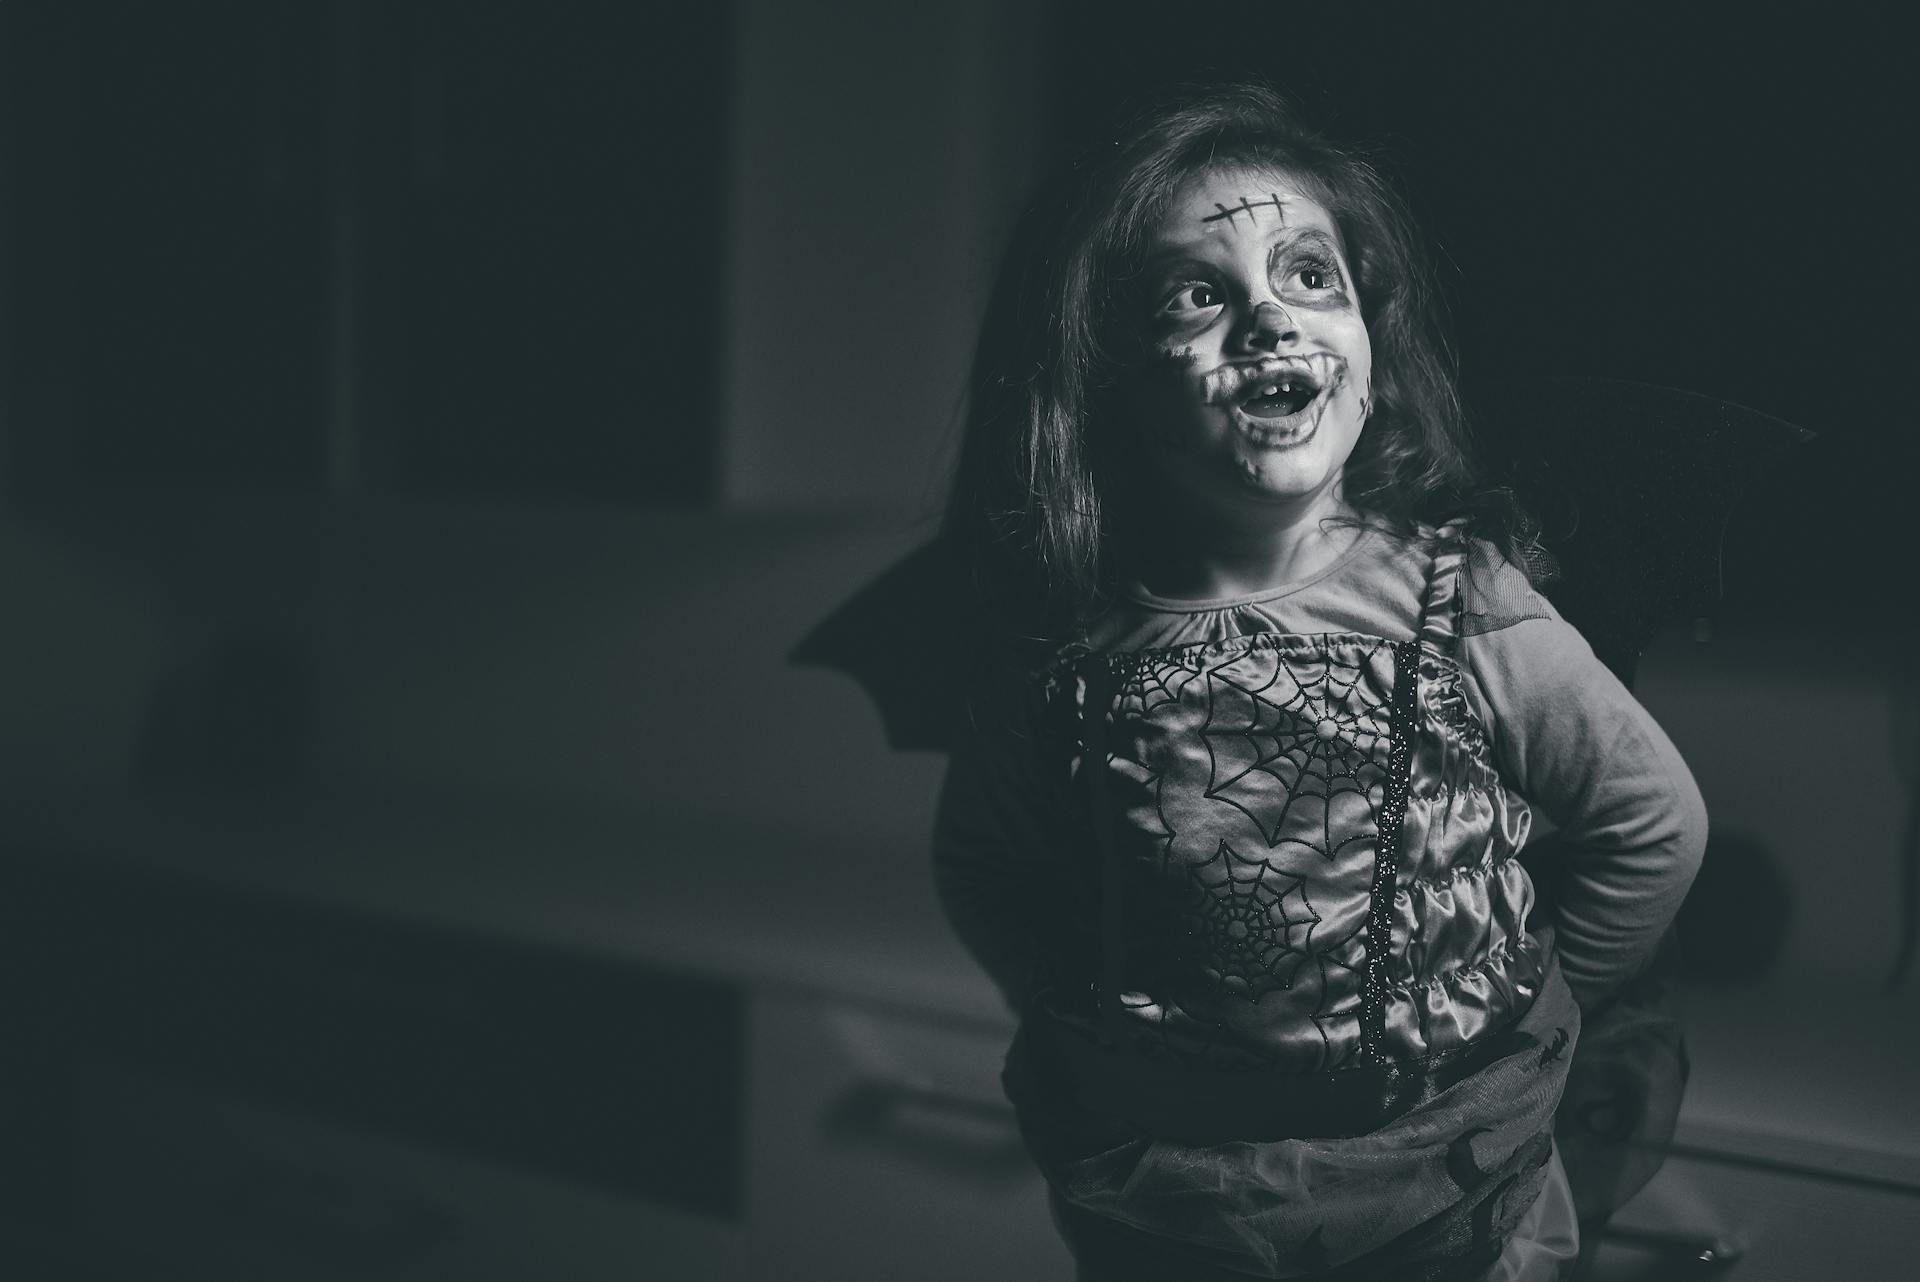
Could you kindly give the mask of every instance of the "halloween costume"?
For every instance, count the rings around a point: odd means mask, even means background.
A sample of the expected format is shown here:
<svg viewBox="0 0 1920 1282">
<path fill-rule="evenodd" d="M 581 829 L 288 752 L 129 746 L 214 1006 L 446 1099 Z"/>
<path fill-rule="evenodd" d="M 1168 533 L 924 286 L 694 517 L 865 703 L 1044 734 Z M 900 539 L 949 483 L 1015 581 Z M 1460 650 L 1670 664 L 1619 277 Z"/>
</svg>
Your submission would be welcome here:
<svg viewBox="0 0 1920 1282">
<path fill-rule="evenodd" d="M 953 924 L 1024 1017 L 1005 1080 L 1088 1278 L 1177 1266 L 1179 1277 L 1477 1278 L 1493 1265 L 1555 1171 L 1550 1140 L 1584 1003 L 1603 1000 L 1636 972 L 1678 906 L 1705 844 L 1704 811 L 1686 769 L 1660 729 L 1519 571 L 1452 527 L 1409 538 L 1370 530 L 1314 579 L 1233 601 L 1173 602 L 1131 593 L 1010 709 L 982 708 L 975 739 L 956 753 L 935 842 L 937 878 Z M 1529 919 L 1534 884 L 1521 862 L 1537 806 L 1558 822 L 1565 869 L 1555 931 Z"/>
<path fill-rule="evenodd" d="M 1554 774 L 1554 695 L 1533 679 L 1560 666 L 1585 675 L 1559 696 L 1571 714 L 1595 691 L 1617 704 L 1619 686 L 1597 681 L 1593 658 L 1630 686 L 1641 654 L 1659 629 L 1710 613 L 1720 600 L 1721 543 L 1734 502 L 1810 434 L 1754 410 L 1681 390 L 1578 377 L 1484 387 L 1480 414 L 1516 499 L 1545 522 L 1541 540 L 1563 572 L 1548 588 L 1552 607 L 1470 545 L 1452 638 L 1462 700 L 1491 742 L 1502 785 L 1546 809 L 1571 780 Z M 982 605 L 974 565 L 958 542 L 938 537 L 906 556 L 812 629 L 792 658 L 848 672 L 870 693 L 894 746 L 955 752 L 940 824 L 937 875 L 955 927 L 1019 1010 L 1043 993 L 1061 958 L 1105 956 L 1093 903 L 1125 905 L 1089 888 L 1107 860 L 1094 847 L 1089 772 L 1066 776 L 1077 734 L 1057 698 L 984 705 L 970 693 L 1002 637 Z M 1538 835 L 1521 855 L 1553 902 L 1526 920 L 1536 953 L 1548 959 L 1513 1036 L 1537 1039 L 1563 989 L 1551 977 L 1558 956 L 1587 1004 L 1559 1109 L 1549 1173 L 1564 1169 L 1583 1230 L 1593 1230 L 1652 1176 L 1670 1139 L 1686 1076 L 1685 1048 L 1668 990 L 1678 957 L 1669 932 L 1655 960 L 1610 994 L 1644 946 L 1648 922 L 1673 911 L 1666 892 L 1649 899 L 1605 875 L 1629 866 L 1562 854 L 1557 834 Z M 1302 637 L 1348 631 L 1401 645 L 1425 629 L 1423 586 L 1441 570 L 1430 549 L 1363 562 L 1361 552 L 1318 582 L 1232 603 L 1129 603 L 1094 640 L 1113 649 L 1163 650 L 1268 631 Z M 1277 1199 L 1310 1168 L 1351 1185 L 1326 1145 L 1253 1142 L 1242 1170 L 1200 1173 L 1209 1145 L 1186 1154 L 1097 1115 L 1078 1081 L 1062 1082 L 1024 1034 L 1010 1053 L 1007 1076 L 1043 1164 L 1106 1157 L 1105 1188 L 1147 1190 L 1167 1169 L 1184 1170 L 1186 1197 L 1156 1199 L 1162 1207 L 1204 1205 L 1208 1178 L 1228 1205 L 1239 1181 L 1253 1180 L 1250 1195 Z M 1055 1196 L 1062 1226 L 1093 1278 L 1136 1266 L 1148 1276 L 1197 1278 L 1197 1235 L 1147 1236 L 1098 1211 L 1077 1211 Z M 1466 1189 L 1503 1186 L 1485 1151 L 1513 1141 L 1469 1129 L 1444 1142 L 1458 1198 L 1419 1230 L 1432 1243 L 1465 1231 L 1491 1243 L 1520 1185 L 1491 1198 Z M 1427 1149 L 1479 1106 L 1499 1110 L 1500 1074 L 1469 1074 L 1371 1137 Z M 1216 882 L 1279 893 L 1282 943 L 1310 953 L 1335 939 L 1320 908 L 1299 915 L 1288 884 L 1228 856 L 1207 874 Z M 1269 1231 L 1226 1252 L 1230 1278 L 1292 1246 L 1288 1268 L 1331 1259 L 1326 1228 L 1297 1241 Z M 1057 983 L 1047 1038 L 1086 1037 L 1102 1023 L 1081 998 L 1077 1025 Z M 1527 719 L 1503 716 L 1502 690 L 1532 697 L 1537 735 L 1515 739 Z M 1633 756 L 1574 741 L 1568 762 L 1616 766 Z M 1413 666 L 1407 651 L 1388 648 L 1367 670 L 1393 677 Z M 1184 1079 L 1184 1096 L 1232 1084 L 1217 1071 Z M 1254 1078 L 1253 1098 L 1272 1110 L 1274 1080 L 1271 1068 Z M 1363 1169 L 1382 1146 L 1339 1140 Z M 1537 1228 L 1544 1197 L 1519 1220 L 1516 1242 Z M 1548 1071 L 1567 1057 L 1549 1039 L 1535 1058 Z M 1082 1197 L 1102 1183 L 1098 1166 L 1078 1168 Z M 1551 951 L 1541 926 L 1552 920 L 1571 928 Z M 1546 772 L 1536 783 L 1514 758 L 1534 757 Z M 1460 1058 L 1499 1050 L 1496 1033 Z M 1274 953 L 1280 975 L 1307 964 Z M 1366 1277 L 1364 1262 L 1322 1276 Z M 1234 854 L 1261 857 L 1265 835 Z M 1431 1112 L 1445 1099 L 1461 1109 L 1447 1118 Z M 1408 794 L 1421 773 L 1409 749 Z M 1398 1196 L 1391 1179 L 1376 1186 L 1380 1199 Z M 1096 991 L 1083 959 L 1076 981 Z M 1381 572 L 1378 591 L 1355 568 Z M 1156 1252 L 1176 1254 L 1155 1276 Z M 1495 1088 L 1475 1102 L 1473 1082 Z"/>
</svg>

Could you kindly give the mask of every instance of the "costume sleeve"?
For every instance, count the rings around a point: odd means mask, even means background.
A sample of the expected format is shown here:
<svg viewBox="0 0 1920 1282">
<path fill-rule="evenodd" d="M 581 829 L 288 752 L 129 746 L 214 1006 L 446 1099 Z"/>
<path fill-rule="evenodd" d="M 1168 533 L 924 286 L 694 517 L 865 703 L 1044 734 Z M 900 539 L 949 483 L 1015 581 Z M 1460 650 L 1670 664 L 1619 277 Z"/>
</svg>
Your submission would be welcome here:
<svg viewBox="0 0 1920 1282">
<path fill-rule="evenodd" d="M 1060 903 L 1052 891 L 1058 882 L 1061 862 L 1057 814 L 1043 781 L 1028 722 L 1017 714 L 991 716 L 956 747 L 938 802 L 933 843 L 933 866 L 938 897 L 955 932 L 1017 1011 L 1024 1005 L 1040 950 L 1043 905 Z"/>
<path fill-rule="evenodd" d="M 1706 810 L 1692 775 L 1667 735 L 1568 623 L 1508 564 L 1495 566 L 1492 596 L 1526 606 L 1483 621 L 1490 629 L 1464 638 L 1468 666 L 1483 695 L 1498 762 L 1510 786 L 1557 827 L 1564 861 L 1557 897 L 1558 946 L 1566 979 L 1584 1007 L 1603 1000 L 1635 975 L 1653 951 L 1689 888 L 1704 851 L 1707 833 Z"/>
</svg>

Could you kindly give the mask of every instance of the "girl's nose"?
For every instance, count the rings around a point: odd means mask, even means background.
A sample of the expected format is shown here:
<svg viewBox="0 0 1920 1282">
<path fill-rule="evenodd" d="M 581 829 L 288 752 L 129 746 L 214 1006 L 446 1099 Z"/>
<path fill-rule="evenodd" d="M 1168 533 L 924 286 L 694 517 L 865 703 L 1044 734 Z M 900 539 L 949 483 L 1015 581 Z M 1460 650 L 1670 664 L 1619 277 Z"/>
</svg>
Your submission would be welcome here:
<svg viewBox="0 0 1920 1282">
<path fill-rule="evenodd" d="M 1277 351 L 1280 346 L 1298 341 L 1299 333 L 1294 320 L 1284 307 L 1270 301 L 1263 301 L 1254 307 L 1248 342 L 1251 347 L 1269 352 Z"/>
</svg>

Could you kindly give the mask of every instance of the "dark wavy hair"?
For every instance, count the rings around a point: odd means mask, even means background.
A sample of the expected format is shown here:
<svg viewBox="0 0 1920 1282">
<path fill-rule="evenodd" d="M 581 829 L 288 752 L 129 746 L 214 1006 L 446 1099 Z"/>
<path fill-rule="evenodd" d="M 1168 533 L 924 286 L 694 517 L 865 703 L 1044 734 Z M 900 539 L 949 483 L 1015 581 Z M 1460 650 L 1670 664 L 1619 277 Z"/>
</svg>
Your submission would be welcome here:
<svg viewBox="0 0 1920 1282">
<path fill-rule="evenodd" d="M 1226 165 L 1276 169 L 1304 184 L 1331 213 L 1345 243 L 1373 353 L 1373 409 L 1346 466 L 1346 498 L 1369 521 L 1402 531 L 1467 513 L 1505 551 L 1530 538 L 1530 524 L 1506 491 L 1486 485 L 1474 460 L 1426 254 L 1405 203 L 1375 160 L 1312 129 L 1283 95 L 1259 80 L 1165 90 L 1041 189 L 1020 221 L 992 292 L 972 368 L 965 429 L 942 533 L 965 554 L 988 606 L 1027 636 L 1062 638 L 1099 607 L 1108 590 L 1106 562 L 1126 473 L 1127 434 L 1093 429 L 1113 409 L 1108 396 L 1142 352 L 1126 301 L 1150 234 L 1183 184 Z"/>
</svg>

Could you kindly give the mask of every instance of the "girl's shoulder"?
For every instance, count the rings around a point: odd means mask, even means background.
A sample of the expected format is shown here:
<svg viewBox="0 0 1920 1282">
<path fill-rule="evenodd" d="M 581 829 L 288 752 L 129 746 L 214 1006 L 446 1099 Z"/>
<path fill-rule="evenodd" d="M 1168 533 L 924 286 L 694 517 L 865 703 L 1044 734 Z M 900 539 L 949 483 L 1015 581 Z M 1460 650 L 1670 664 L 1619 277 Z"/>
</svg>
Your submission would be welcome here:
<svg viewBox="0 0 1920 1282">
<path fill-rule="evenodd" d="M 1465 636 L 1500 631 L 1526 621 L 1561 617 L 1539 586 L 1551 572 L 1551 560 L 1543 551 L 1533 567 L 1502 550 L 1500 544 L 1475 532 L 1471 521 L 1462 517 L 1437 525 L 1421 522 L 1400 543 L 1407 553 L 1427 558 L 1428 575 L 1458 574 L 1461 630 Z"/>
<path fill-rule="evenodd" d="M 1528 619 L 1558 617 L 1523 569 L 1500 552 L 1496 543 L 1473 535 L 1462 523 L 1394 525 L 1369 519 L 1361 523 L 1351 546 L 1336 560 L 1309 578 L 1246 596 L 1206 600 L 1165 600 L 1136 589 L 1119 594 L 1085 624 L 1066 654 L 1134 652 L 1225 642 L 1252 634 L 1313 634 L 1344 633 L 1395 638 L 1419 629 L 1438 577 L 1458 576 L 1462 630 L 1469 634 L 1498 630 Z"/>
<path fill-rule="evenodd" d="M 1526 567 L 1506 555 L 1497 545 L 1487 539 L 1470 536 L 1464 540 L 1465 548 L 1460 568 L 1462 598 L 1461 625 L 1464 636 L 1500 631 L 1530 620 L 1558 620 L 1560 616 Z"/>
</svg>

